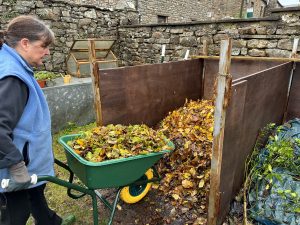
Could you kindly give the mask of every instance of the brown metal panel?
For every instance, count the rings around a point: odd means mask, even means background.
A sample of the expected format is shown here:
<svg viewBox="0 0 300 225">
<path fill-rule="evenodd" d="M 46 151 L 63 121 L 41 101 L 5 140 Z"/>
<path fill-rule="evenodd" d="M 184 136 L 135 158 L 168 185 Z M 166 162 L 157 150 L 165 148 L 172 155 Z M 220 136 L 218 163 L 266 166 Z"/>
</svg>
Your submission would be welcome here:
<svg viewBox="0 0 300 225">
<path fill-rule="evenodd" d="M 203 71 L 204 71 L 203 78 L 203 94 L 202 94 L 204 99 L 213 99 L 214 91 L 214 83 L 218 74 L 218 67 L 219 61 L 217 60 L 206 60 L 205 58 L 204 62 Z"/>
<path fill-rule="evenodd" d="M 265 61 L 259 61 L 236 59 L 232 59 L 231 64 L 231 70 L 230 74 L 232 75 L 233 79 L 233 80 L 238 79 L 245 76 L 259 72 L 270 68 L 281 64 L 283 64 L 279 62 Z M 204 62 L 204 90 L 203 88 L 204 94 L 203 92 L 204 99 L 212 99 L 213 95 L 213 93 L 214 81 L 218 72 L 218 60 L 216 59 L 205 59 Z"/>
<path fill-rule="evenodd" d="M 227 110 L 225 125 L 224 143 L 223 148 L 223 153 L 221 171 L 220 192 L 221 198 L 221 202 L 229 203 L 221 206 L 219 209 L 219 218 L 223 218 L 223 212 L 228 212 L 232 198 L 232 188 L 234 184 L 235 174 L 234 168 L 235 168 L 238 161 L 238 153 L 233 150 L 238 150 L 242 149 L 240 138 L 237 138 L 240 133 L 242 132 L 242 128 L 241 124 L 243 124 L 244 106 L 246 97 L 247 89 L 247 82 L 248 81 L 244 80 L 232 86 L 232 91 L 231 100 Z"/>
<path fill-rule="evenodd" d="M 183 105 L 186 99 L 201 99 L 202 78 L 203 60 L 195 59 L 197 60 L 188 60 L 175 62 L 129 67 L 114 69 L 101 70 L 100 83 L 100 90 L 102 109 L 103 125 L 112 123 L 129 124 L 139 124 L 144 123 L 151 126 L 155 125 L 171 111 Z"/>
<path fill-rule="evenodd" d="M 300 63 L 296 63 L 296 67 L 294 71 L 292 83 L 291 87 L 289 100 L 287 112 L 287 120 L 294 119 L 292 118 L 300 117 L 300 76 Z"/>
<path fill-rule="evenodd" d="M 245 97 L 242 95 L 234 97 L 239 100 L 233 99 L 231 103 L 233 108 L 228 110 L 225 126 L 225 133 L 221 174 L 221 185 L 220 190 L 221 196 L 219 220 L 219 225 L 228 212 L 230 202 L 239 190 L 243 182 L 245 162 L 248 156 L 252 152 L 258 133 L 258 131 L 269 123 L 273 122 L 279 124 L 281 124 L 285 109 L 286 104 L 290 72 L 292 68 L 292 63 L 286 63 L 267 70 L 235 80 L 234 84 L 247 80 L 247 89 Z M 237 100 L 240 103 L 232 103 Z M 246 100 L 243 102 L 243 97 Z"/>
</svg>

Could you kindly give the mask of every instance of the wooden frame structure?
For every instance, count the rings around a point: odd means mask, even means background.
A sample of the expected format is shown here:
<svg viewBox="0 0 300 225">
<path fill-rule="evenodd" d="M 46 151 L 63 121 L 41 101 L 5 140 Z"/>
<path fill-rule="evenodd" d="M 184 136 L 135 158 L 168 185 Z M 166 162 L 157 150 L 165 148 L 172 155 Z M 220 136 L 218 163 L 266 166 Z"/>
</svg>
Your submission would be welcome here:
<svg viewBox="0 0 300 225">
<path fill-rule="evenodd" d="M 95 62 L 99 64 L 99 68 L 107 69 L 108 68 L 114 68 L 118 67 L 118 62 L 116 57 L 112 51 L 112 47 L 115 41 L 114 39 L 88 39 L 86 40 L 82 39 L 74 40 L 70 50 L 69 54 L 66 59 L 67 70 L 68 74 L 79 77 L 85 77 L 90 76 L 90 52 L 88 46 L 90 41 L 94 42 L 94 58 Z"/>
<path fill-rule="evenodd" d="M 208 56 L 198 56 L 191 60 L 129 67 L 115 69 L 99 70 L 94 58 L 90 58 L 93 83 L 95 107 L 98 125 L 106 125 L 110 123 L 131 124 L 143 123 L 153 126 L 171 111 L 183 105 L 186 99 L 215 99 L 214 132 L 209 201 L 208 212 L 208 225 L 221 224 L 229 209 L 230 203 L 240 188 L 243 181 L 245 160 L 251 152 L 255 143 L 258 130 L 271 122 L 281 124 L 287 114 L 286 119 L 296 116 L 300 116 L 300 108 L 299 104 L 300 94 L 296 91 L 300 85 L 300 59 L 294 58 L 231 57 L 231 40 L 223 40 L 221 44 L 221 52 L 220 57 Z M 93 45 L 91 41 L 89 50 L 93 52 Z"/>
</svg>

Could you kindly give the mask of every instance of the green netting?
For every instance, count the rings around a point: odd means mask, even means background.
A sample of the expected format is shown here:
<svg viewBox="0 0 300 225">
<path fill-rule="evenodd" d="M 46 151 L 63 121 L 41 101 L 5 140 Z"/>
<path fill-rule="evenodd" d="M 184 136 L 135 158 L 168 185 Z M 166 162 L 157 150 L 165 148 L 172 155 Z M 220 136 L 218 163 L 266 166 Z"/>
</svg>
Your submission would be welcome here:
<svg viewBox="0 0 300 225">
<path fill-rule="evenodd" d="M 265 148 L 259 152 L 257 168 L 262 167 L 267 163 L 270 169 L 269 173 L 260 174 L 254 178 L 248 197 L 250 216 L 261 224 L 268 225 L 286 224 L 293 225 L 300 225 L 300 149 L 299 145 L 300 135 L 300 119 L 295 119 L 277 128 L 277 132 L 274 137 L 270 138 Z M 281 167 L 272 167 L 279 164 L 277 162 L 280 157 L 281 152 L 288 151 L 288 146 L 292 146 L 293 151 L 291 157 L 281 164 Z M 275 151 L 274 158 L 269 158 L 274 154 L 270 151 L 270 147 L 277 147 L 276 143 L 288 143 L 279 147 Z"/>
</svg>

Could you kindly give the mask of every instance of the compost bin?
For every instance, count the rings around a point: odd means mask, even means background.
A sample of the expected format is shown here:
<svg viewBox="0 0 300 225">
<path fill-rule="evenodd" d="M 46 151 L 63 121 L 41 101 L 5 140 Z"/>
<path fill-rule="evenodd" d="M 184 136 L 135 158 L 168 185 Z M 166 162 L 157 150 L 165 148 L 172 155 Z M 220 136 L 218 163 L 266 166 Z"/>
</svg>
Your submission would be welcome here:
<svg viewBox="0 0 300 225">
<path fill-rule="evenodd" d="M 224 125 L 225 130 L 221 158 L 217 160 L 212 158 L 211 166 L 220 165 L 219 178 L 211 179 L 211 183 L 218 180 L 217 190 L 211 188 L 208 216 L 217 218 L 217 224 L 221 224 L 229 210 L 230 203 L 239 190 L 243 182 L 245 161 L 254 146 L 259 129 L 271 122 L 281 124 L 286 114 L 288 119 L 299 116 L 299 109 L 300 93 L 296 91 L 300 84 L 300 77 L 299 64 L 291 61 L 265 60 L 257 58 L 248 59 L 231 59 L 231 68 L 232 81 L 229 104 L 226 113 L 226 121 Z M 214 92 L 214 81 L 218 73 L 219 60 L 208 57 L 182 61 L 102 70 L 94 69 L 94 75 L 99 92 L 96 101 L 100 107 L 101 125 L 114 124 L 145 124 L 154 126 L 171 111 L 183 105 L 187 99 L 212 99 Z M 289 86 L 292 75 L 291 89 Z"/>
</svg>

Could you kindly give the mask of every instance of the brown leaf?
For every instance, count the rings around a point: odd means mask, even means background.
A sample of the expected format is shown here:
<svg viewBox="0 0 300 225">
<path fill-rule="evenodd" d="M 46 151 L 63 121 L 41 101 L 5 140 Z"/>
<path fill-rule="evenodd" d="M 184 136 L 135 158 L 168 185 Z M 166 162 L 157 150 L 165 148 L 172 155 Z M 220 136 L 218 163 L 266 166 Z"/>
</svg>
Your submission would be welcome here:
<svg viewBox="0 0 300 225">
<path fill-rule="evenodd" d="M 193 183 L 190 181 L 186 179 L 182 181 L 182 186 L 185 188 L 192 188 L 193 187 Z"/>
</svg>

